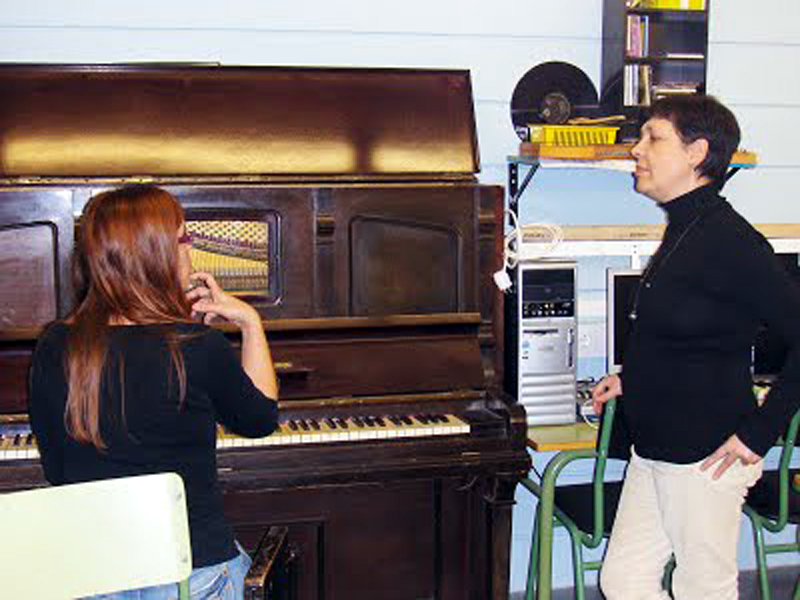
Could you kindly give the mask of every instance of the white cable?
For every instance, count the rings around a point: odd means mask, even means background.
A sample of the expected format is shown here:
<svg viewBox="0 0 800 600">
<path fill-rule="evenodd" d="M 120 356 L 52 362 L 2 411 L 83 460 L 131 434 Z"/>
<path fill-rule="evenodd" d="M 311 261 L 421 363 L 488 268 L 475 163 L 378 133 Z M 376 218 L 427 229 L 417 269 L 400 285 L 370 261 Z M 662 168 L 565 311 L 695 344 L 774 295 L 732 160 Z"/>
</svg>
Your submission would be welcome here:
<svg viewBox="0 0 800 600">
<path fill-rule="evenodd" d="M 501 291 L 506 292 L 512 287 L 512 282 L 508 274 L 508 270 L 513 270 L 516 266 L 518 262 L 518 249 L 521 243 L 521 232 L 516 214 L 508 208 L 503 211 L 509 215 L 512 222 L 512 231 L 507 234 L 504 238 L 503 251 L 503 264 L 500 270 L 494 273 L 493 277 L 496 285 Z"/>
<path fill-rule="evenodd" d="M 541 222 L 526 225 L 526 230 L 533 232 L 537 230 L 543 230 L 545 234 L 540 237 L 549 237 L 550 239 L 538 254 L 532 257 L 535 259 L 543 257 L 552 253 L 563 241 L 563 231 L 561 227 L 557 225 L 548 223 Z M 524 239 L 521 232 L 520 237 L 520 242 Z"/>
<path fill-rule="evenodd" d="M 582 410 L 580 411 L 580 415 L 584 422 L 590 427 L 594 429 L 599 429 L 599 424 L 596 420 L 592 420 L 585 414 L 583 409 L 591 406 L 594 401 L 590 399 L 585 401 L 581 405 Z"/>
<path fill-rule="evenodd" d="M 494 274 L 495 284 L 503 291 L 507 291 L 512 284 L 507 272 L 516 268 L 518 264 L 523 243 L 523 232 L 517 216 L 514 211 L 506 208 L 504 212 L 509 215 L 512 225 L 512 230 L 504 237 L 503 254 L 503 267 Z M 558 225 L 546 223 L 535 223 L 527 227 L 539 228 L 545 230 L 550 240 L 538 255 L 532 256 L 533 260 L 550 254 L 563 242 L 563 230 Z"/>
</svg>

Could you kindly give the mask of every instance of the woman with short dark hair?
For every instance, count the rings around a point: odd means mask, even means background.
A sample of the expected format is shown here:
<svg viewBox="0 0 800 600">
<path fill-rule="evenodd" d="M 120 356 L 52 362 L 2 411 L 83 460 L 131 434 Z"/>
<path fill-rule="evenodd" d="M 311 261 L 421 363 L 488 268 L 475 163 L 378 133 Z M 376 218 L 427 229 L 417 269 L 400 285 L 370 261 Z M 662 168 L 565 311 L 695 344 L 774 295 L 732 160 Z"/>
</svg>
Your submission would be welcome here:
<svg viewBox="0 0 800 600">
<path fill-rule="evenodd" d="M 676 600 L 738 599 L 736 553 L 742 504 L 748 489 L 761 475 L 762 459 L 800 404 L 800 292 L 776 258 L 769 243 L 719 195 L 732 157 L 739 143 L 739 128 L 733 113 L 714 98 L 700 95 L 662 99 L 655 103 L 634 148 L 636 190 L 657 202 L 667 215 L 667 225 L 661 245 L 646 266 L 631 310 L 632 330 L 620 374 L 605 377 L 593 391 L 596 412 L 607 399 L 624 393 L 621 424 L 631 436 L 632 454 L 601 575 L 601 587 L 610 600 L 669 599 L 661 585 L 665 566 L 674 554 L 676 564 L 671 586 Z M 790 348 L 783 371 L 761 407 L 753 394 L 750 366 L 752 341 L 761 322 L 785 337 Z"/>
<path fill-rule="evenodd" d="M 269 435 L 277 425 L 277 382 L 261 319 L 251 306 L 223 292 L 209 273 L 192 273 L 189 236 L 186 232 L 182 207 L 172 195 L 159 187 L 136 185 L 97 194 L 87 204 L 82 217 L 76 257 L 82 295 L 78 306 L 67 319 L 49 326 L 38 339 L 31 370 L 30 415 L 47 481 L 54 485 L 159 472 L 179 472 L 186 490 L 193 561 L 190 589 L 192 598 L 242 598 L 244 577 L 251 561 L 234 540 L 232 529 L 225 519 L 216 469 L 216 441 L 217 421 L 236 434 L 253 437 Z M 219 316 L 242 330 L 241 360 L 221 333 L 206 325 Z M 147 589 L 142 597 L 137 590 L 105 597 L 162 599 L 176 596 L 175 585 Z M 205 323 L 196 322 L 201 313 Z"/>
</svg>

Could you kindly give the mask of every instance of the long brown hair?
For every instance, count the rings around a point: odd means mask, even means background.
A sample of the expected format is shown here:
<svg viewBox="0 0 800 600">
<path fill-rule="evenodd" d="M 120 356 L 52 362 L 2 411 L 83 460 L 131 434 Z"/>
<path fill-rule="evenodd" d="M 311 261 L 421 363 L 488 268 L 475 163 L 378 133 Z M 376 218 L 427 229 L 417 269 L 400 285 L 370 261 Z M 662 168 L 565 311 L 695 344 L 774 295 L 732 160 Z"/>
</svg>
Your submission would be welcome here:
<svg viewBox="0 0 800 600">
<path fill-rule="evenodd" d="M 82 298 L 69 320 L 70 326 L 66 357 L 66 371 L 69 389 L 65 415 L 66 429 L 75 440 L 103 449 L 105 445 L 100 429 L 101 380 L 108 361 L 109 324 L 129 322 L 141 324 L 186 322 L 190 320 L 191 309 L 180 282 L 177 232 L 184 220 L 183 211 L 178 201 L 165 190 L 149 185 L 133 185 L 101 193 L 91 198 L 83 211 L 76 251 L 76 289 L 82 288 Z M 168 331 L 164 332 L 178 377 L 181 402 L 185 396 L 186 382 L 184 365 L 178 346 L 178 336 Z M 120 377 L 124 376 L 124 367 L 119 362 Z M 120 378 L 120 386 L 124 390 L 124 381 Z"/>
</svg>

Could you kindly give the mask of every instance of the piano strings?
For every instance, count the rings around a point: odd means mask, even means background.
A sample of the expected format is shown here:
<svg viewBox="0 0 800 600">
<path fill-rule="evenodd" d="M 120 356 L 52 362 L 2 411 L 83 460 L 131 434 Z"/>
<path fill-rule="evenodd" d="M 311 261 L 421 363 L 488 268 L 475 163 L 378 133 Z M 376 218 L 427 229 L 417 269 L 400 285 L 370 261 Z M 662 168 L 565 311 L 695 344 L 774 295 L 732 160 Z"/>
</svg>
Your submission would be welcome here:
<svg viewBox="0 0 800 600">
<path fill-rule="evenodd" d="M 269 290 L 270 263 L 269 250 L 269 224 L 265 222 L 238 220 L 188 220 L 185 227 L 192 236 L 191 260 L 195 270 L 212 273 L 224 290 L 240 295 L 267 295 Z"/>
</svg>

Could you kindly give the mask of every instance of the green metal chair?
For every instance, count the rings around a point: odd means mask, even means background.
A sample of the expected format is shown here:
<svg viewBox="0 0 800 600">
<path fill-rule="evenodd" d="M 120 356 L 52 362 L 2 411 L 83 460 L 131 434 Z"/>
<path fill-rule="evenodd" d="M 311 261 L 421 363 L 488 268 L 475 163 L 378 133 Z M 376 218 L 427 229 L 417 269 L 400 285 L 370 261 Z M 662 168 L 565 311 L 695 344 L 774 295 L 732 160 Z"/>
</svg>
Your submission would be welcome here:
<svg viewBox="0 0 800 600">
<path fill-rule="evenodd" d="M 620 496 L 622 482 L 605 482 L 605 473 L 615 413 L 617 409 L 617 399 L 606 402 L 595 449 L 562 451 L 550 460 L 539 482 L 527 478 L 522 480 L 522 485 L 538 498 L 534 521 L 525 600 L 549 600 L 551 596 L 552 578 L 552 547 L 554 527 L 564 527 L 570 535 L 572 550 L 575 596 L 577 600 L 585 600 L 585 572 L 599 569 L 603 561 L 589 561 L 584 559 L 584 549 L 596 549 L 610 533 Z M 556 486 L 558 476 L 567 465 L 579 459 L 595 459 L 594 470 L 591 483 L 576 485 Z"/>
<path fill-rule="evenodd" d="M 765 533 L 775 534 L 783 531 L 791 523 L 800 525 L 800 484 L 792 482 L 800 474 L 800 470 L 790 468 L 792 456 L 800 425 L 800 410 L 794 416 L 782 441 L 782 447 L 778 469 L 764 472 L 761 479 L 750 489 L 743 509 L 752 526 L 755 545 L 760 591 L 762 600 L 771 600 L 772 595 L 768 577 L 767 555 L 789 552 L 800 553 L 800 528 L 798 529 L 796 542 L 787 543 L 766 543 Z M 800 577 L 793 593 L 794 600 L 800 600 Z"/>
</svg>

